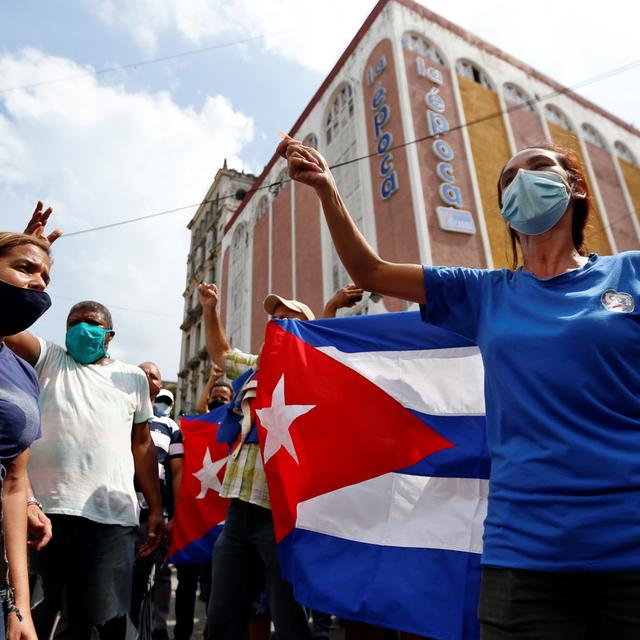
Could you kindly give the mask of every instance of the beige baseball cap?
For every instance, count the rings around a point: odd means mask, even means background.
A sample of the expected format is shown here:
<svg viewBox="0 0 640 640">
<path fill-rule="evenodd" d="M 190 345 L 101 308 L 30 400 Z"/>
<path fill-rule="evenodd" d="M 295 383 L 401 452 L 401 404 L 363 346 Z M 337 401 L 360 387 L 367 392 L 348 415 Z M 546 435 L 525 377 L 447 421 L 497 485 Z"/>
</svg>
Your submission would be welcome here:
<svg viewBox="0 0 640 640">
<path fill-rule="evenodd" d="M 266 312 L 270 315 L 272 315 L 277 306 L 281 304 L 293 311 L 301 313 L 308 320 L 314 320 L 315 316 L 311 310 L 307 305 L 296 300 L 289 300 L 275 294 L 270 294 L 265 299 L 263 304 Z"/>
</svg>

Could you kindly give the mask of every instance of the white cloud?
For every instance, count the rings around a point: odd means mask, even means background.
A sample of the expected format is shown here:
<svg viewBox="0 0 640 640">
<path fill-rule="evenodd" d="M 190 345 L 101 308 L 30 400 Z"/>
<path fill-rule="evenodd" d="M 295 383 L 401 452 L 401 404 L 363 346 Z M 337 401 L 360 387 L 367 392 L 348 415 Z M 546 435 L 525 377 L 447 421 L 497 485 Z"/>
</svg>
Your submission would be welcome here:
<svg viewBox="0 0 640 640">
<path fill-rule="evenodd" d="M 120 87 L 101 85 L 91 76 L 79 80 L 0 94 L 0 200 L 3 204 L 2 228 L 20 229 L 38 197 L 55 206 L 55 225 L 69 232 L 199 202 L 226 156 L 231 166 L 241 168 L 240 152 L 253 136 L 253 120 L 235 110 L 225 96 L 207 96 L 200 110 L 177 105 L 168 93 L 130 93 Z M 38 331 L 46 337 L 63 340 L 65 314 L 72 299 L 93 298 L 118 306 L 152 312 L 146 315 L 113 309 L 118 333 L 113 353 L 132 362 L 156 358 L 169 378 L 175 376 L 179 350 L 181 313 L 189 235 L 185 227 L 195 208 L 184 213 L 60 240 L 56 247 L 51 294 L 58 303 L 38 324 Z M 48 56 L 34 49 L 0 57 L 0 74 L 7 86 L 76 75 L 83 70 L 67 59 Z"/>
<path fill-rule="evenodd" d="M 228 0 L 223 1 L 197 0 L 85 0 L 86 4 L 106 23 L 126 29 L 148 54 L 156 53 L 159 38 L 168 33 L 177 33 L 194 46 L 205 46 L 214 38 L 223 36 L 240 40 L 266 34 L 263 44 L 266 51 L 320 72 L 328 72 L 373 7 L 371 0 L 325 0 L 318 6 L 298 0 Z"/>
<path fill-rule="evenodd" d="M 177 33 L 194 46 L 204 46 L 224 36 L 230 39 L 270 34 L 264 41 L 265 51 L 326 74 L 349 43 L 375 4 L 373 0 L 325 0 L 320 4 L 297 0 L 148 0 L 85 0 L 104 21 L 126 29 L 147 52 L 155 52 L 159 38 L 168 33 Z M 640 18 L 640 5 L 622 0 L 609 0 L 604 6 L 600 0 L 542 5 L 535 3 L 508 3 L 503 0 L 418 0 L 430 9 L 566 85 L 571 85 L 638 58 L 637 47 L 637 25 Z M 636 69 L 621 76 L 603 81 L 580 90 L 582 94 L 622 118 L 640 125 L 640 93 L 627 90 L 638 83 L 640 70 Z"/>
</svg>

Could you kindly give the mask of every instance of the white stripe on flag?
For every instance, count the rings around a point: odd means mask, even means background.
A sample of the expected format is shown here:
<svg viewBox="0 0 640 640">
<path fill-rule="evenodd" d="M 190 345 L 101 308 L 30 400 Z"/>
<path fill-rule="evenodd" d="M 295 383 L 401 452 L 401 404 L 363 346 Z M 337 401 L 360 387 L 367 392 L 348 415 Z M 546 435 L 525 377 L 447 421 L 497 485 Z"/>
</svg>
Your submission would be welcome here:
<svg viewBox="0 0 640 640">
<path fill-rule="evenodd" d="M 446 416 L 485 415 L 483 380 L 483 366 L 478 347 L 468 347 L 407 351 L 386 351 L 345 353 L 332 346 L 317 348 L 321 351 L 367 378 L 406 407 L 430 415 Z"/>
<path fill-rule="evenodd" d="M 390 473 L 370 480 L 333 491 L 298 504 L 296 528 L 308 530 L 359 542 L 387 546 L 440 549 L 477 553 L 482 553 L 483 524 L 487 509 L 488 481 L 480 479 L 428 477 L 394 473 Z"/>
</svg>

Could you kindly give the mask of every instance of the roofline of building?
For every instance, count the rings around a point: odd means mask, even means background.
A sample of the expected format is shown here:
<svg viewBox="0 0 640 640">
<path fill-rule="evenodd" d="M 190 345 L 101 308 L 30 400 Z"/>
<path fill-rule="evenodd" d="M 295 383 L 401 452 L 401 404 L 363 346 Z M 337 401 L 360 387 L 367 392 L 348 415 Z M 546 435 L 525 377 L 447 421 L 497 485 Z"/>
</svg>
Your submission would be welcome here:
<svg viewBox="0 0 640 640">
<path fill-rule="evenodd" d="M 225 162 L 225 166 L 217 170 L 212 183 L 208 190 L 202 203 L 199 204 L 196 211 L 185 227 L 190 230 L 201 213 L 205 205 L 211 200 L 210 196 L 217 188 L 222 177 L 237 178 L 247 178 L 255 180 L 256 176 L 249 172 L 240 171 L 226 166 L 226 159 Z"/>
<path fill-rule="evenodd" d="M 291 128 L 288 134 L 293 137 L 339 72 L 377 17 L 390 2 L 396 2 L 406 7 L 455 34 L 475 46 L 523 71 L 532 77 L 546 84 L 559 93 L 569 96 L 574 101 L 606 118 L 636 136 L 640 137 L 640 131 L 634 127 L 549 77 L 499 49 L 486 41 L 435 13 L 413 0 L 379 0 L 354 37 Z M 258 189 L 279 157 L 274 153 L 253 185 L 252 190 Z M 241 204 L 225 226 L 223 233 L 227 233 L 244 209 L 250 198 L 246 198 Z"/>
</svg>

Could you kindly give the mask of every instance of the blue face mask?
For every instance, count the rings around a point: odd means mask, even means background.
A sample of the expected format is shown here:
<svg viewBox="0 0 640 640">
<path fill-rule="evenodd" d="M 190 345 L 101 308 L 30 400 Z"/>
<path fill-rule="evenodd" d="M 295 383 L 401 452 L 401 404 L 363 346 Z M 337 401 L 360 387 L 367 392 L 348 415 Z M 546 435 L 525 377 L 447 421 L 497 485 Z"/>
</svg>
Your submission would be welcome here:
<svg viewBox="0 0 640 640">
<path fill-rule="evenodd" d="M 107 351 L 105 343 L 106 334 L 114 332 L 111 330 L 106 330 L 99 326 L 83 322 L 73 326 L 67 330 L 65 343 L 68 352 L 75 361 L 81 364 L 90 364 L 107 355 Z"/>
<path fill-rule="evenodd" d="M 169 415 L 171 410 L 171 405 L 163 402 L 156 402 L 153 407 L 153 412 L 156 417 L 165 417 Z"/>
<path fill-rule="evenodd" d="M 566 185 L 561 176 L 551 171 L 531 171 L 520 169 L 510 185 L 504 193 L 501 214 L 514 230 L 525 235 L 539 235 L 551 229 L 560 219 L 566 211 L 570 198 Z"/>
</svg>

